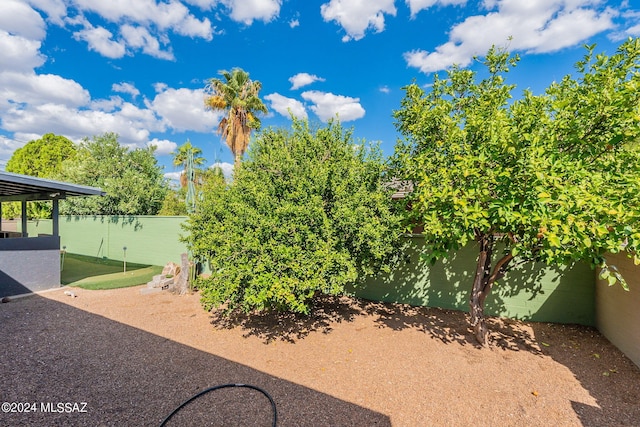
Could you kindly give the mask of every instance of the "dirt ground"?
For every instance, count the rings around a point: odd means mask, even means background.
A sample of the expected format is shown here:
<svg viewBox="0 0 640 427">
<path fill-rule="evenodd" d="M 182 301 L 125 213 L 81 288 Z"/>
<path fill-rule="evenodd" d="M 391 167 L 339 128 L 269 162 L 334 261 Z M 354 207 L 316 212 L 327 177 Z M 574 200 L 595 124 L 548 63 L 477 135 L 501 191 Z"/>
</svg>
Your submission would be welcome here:
<svg viewBox="0 0 640 427">
<path fill-rule="evenodd" d="M 225 318 L 203 311 L 197 295 L 177 296 L 167 293 L 141 295 L 141 287 L 102 291 L 74 290 L 76 297 L 66 295 L 60 290 L 0 304 L 0 356 L 3 362 L 0 402 L 14 402 L 0 411 L 0 426 L 158 426 L 178 405 L 200 391 L 222 384 L 249 384 L 267 392 L 277 406 L 277 426 L 640 426 L 640 370 L 594 329 L 580 326 L 542 324 L 493 319 L 491 345 L 484 349 L 474 344 L 464 313 L 343 299 L 323 301 L 310 319 L 270 316 Z M 268 399 L 255 389 L 235 387 L 212 391 L 186 406 L 166 425 L 270 426 L 273 417 Z"/>
</svg>

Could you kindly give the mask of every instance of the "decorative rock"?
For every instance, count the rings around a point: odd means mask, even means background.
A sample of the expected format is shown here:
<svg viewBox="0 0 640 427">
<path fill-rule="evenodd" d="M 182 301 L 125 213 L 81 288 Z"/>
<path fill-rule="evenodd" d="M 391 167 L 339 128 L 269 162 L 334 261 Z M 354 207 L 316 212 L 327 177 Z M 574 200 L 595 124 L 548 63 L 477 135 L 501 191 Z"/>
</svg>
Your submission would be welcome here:
<svg viewBox="0 0 640 427">
<path fill-rule="evenodd" d="M 179 295 L 183 295 L 188 293 L 189 275 L 190 268 L 189 267 L 189 261 L 187 253 L 181 253 L 181 265 L 179 268 L 179 273 L 175 281 L 175 288 L 174 292 Z"/>
<path fill-rule="evenodd" d="M 164 290 L 169 290 L 180 295 L 186 294 L 188 291 L 189 275 L 189 262 L 187 254 L 183 253 L 181 256 L 182 267 L 172 262 L 167 263 L 163 269 L 161 274 L 153 276 L 152 280 L 147 283 L 147 290 L 140 293 L 154 293 L 153 289 Z"/>
<path fill-rule="evenodd" d="M 167 289 L 173 286 L 174 282 L 174 277 L 167 277 L 161 273 L 160 275 L 155 275 L 150 282 L 147 283 L 147 288 L 154 288 Z"/>
<path fill-rule="evenodd" d="M 179 265 L 173 262 L 168 262 L 163 269 L 161 274 L 165 276 L 171 277 L 175 277 L 179 274 L 181 269 Z"/>
</svg>

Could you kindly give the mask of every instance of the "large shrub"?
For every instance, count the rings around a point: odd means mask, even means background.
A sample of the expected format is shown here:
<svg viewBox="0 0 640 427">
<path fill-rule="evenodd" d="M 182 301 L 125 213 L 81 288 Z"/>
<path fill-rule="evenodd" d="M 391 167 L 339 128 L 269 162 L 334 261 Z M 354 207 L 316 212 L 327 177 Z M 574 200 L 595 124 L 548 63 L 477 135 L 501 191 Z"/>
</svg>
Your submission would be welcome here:
<svg viewBox="0 0 640 427">
<path fill-rule="evenodd" d="M 337 295 L 343 293 L 347 285 L 355 284 L 360 275 L 384 268 L 394 251 L 394 243 L 398 234 L 397 217 L 392 211 L 389 191 L 385 189 L 382 180 L 384 165 L 380 150 L 367 144 L 354 144 L 351 132 L 343 130 L 339 123 L 332 123 L 317 129 L 311 129 L 307 122 L 294 120 L 291 130 L 271 129 L 262 132 L 252 144 L 248 158 L 235 173 L 233 182 L 227 186 L 222 180 L 208 182 L 196 213 L 191 216 L 187 226 L 190 233 L 186 241 L 195 257 L 210 264 L 212 275 L 197 282 L 206 310 L 224 305 L 229 309 L 256 310 L 279 310 L 308 313 L 314 297 L 319 294 Z"/>
</svg>

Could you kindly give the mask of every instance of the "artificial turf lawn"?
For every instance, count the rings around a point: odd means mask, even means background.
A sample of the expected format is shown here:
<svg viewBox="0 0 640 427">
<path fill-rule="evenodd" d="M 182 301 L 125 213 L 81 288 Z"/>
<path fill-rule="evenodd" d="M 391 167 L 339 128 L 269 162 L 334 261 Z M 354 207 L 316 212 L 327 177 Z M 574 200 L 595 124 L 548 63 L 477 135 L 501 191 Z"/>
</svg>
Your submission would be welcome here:
<svg viewBox="0 0 640 427">
<path fill-rule="evenodd" d="M 123 270 L 123 261 L 118 261 L 66 253 L 64 257 L 64 261 L 61 273 L 61 283 L 65 285 L 83 288 L 92 290 L 121 288 L 143 284 L 151 280 L 154 275 L 161 273 L 163 267 L 132 263 L 127 263 L 127 269 L 126 274 Z"/>
</svg>

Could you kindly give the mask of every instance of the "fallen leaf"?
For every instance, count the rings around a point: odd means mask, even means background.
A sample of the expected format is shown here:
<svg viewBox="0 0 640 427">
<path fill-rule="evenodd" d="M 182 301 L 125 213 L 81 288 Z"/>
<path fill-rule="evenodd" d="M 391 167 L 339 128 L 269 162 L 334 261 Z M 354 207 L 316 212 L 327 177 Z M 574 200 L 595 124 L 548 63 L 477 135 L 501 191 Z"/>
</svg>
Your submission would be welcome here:
<svg viewBox="0 0 640 427">
<path fill-rule="evenodd" d="M 594 352 L 593 357 L 599 359 L 600 357 L 601 356 L 597 353 L 595 353 Z"/>
<path fill-rule="evenodd" d="M 546 347 L 550 347 L 550 344 L 543 342 L 541 342 L 542 345 Z"/>
<path fill-rule="evenodd" d="M 532 395 L 536 396 L 536 397 L 540 394 L 536 391 L 532 391 L 532 393 L 531 391 Z"/>
</svg>

